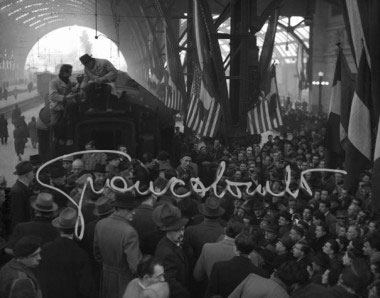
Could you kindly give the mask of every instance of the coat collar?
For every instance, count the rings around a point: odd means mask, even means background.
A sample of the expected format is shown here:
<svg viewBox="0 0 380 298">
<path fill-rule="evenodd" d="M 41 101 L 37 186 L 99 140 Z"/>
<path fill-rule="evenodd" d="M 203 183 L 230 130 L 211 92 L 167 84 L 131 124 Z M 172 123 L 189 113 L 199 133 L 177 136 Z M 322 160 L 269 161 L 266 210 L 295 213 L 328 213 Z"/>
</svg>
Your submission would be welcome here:
<svg viewBox="0 0 380 298">
<path fill-rule="evenodd" d="M 183 259 L 183 262 L 187 262 L 186 261 L 183 250 L 181 247 L 179 247 L 167 238 L 167 236 L 165 235 L 163 240 L 166 245 L 167 246 L 175 253 L 179 256 L 182 261 Z"/>
<path fill-rule="evenodd" d="M 114 214 L 110 214 L 112 215 L 108 217 L 111 218 L 115 220 L 124 222 L 130 224 L 130 222 L 125 218 L 119 215 L 112 213 Z"/>
<path fill-rule="evenodd" d="M 10 268 L 20 271 L 24 273 L 33 281 L 36 286 L 38 286 L 38 282 L 34 274 L 31 270 L 31 269 L 27 267 L 27 266 L 20 262 L 15 259 L 12 259 L 9 264 Z"/>
<path fill-rule="evenodd" d="M 234 240 L 234 239 L 227 236 L 226 235 L 223 239 L 223 240 L 220 241 L 221 244 L 229 246 L 233 246 L 235 245 Z"/>
</svg>

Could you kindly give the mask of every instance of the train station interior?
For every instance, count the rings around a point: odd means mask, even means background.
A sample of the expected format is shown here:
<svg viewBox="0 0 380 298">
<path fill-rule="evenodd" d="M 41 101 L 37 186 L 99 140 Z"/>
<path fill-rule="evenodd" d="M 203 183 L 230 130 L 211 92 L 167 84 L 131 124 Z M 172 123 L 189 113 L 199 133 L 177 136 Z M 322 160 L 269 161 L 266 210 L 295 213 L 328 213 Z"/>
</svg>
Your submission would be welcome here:
<svg viewBox="0 0 380 298">
<path fill-rule="evenodd" d="M 321 297 L 380 298 L 380 7 L 380 0 L 0 0 L 0 297 L 61 298 L 184 298 Z"/>
</svg>

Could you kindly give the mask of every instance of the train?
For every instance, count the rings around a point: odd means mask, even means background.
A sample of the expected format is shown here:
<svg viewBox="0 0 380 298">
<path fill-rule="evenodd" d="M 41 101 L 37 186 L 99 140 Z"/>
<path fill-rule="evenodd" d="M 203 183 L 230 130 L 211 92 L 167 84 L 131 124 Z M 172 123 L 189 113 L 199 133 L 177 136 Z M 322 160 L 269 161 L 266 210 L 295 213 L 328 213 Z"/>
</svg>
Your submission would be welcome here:
<svg viewBox="0 0 380 298">
<path fill-rule="evenodd" d="M 91 140 L 95 141 L 96 148 L 100 150 L 115 150 L 118 145 L 126 145 L 128 150 L 128 154 L 139 159 L 143 153 L 150 153 L 154 156 L 161 150 L 171 151 L 171 144 L 174 133 L 175 119 L 175 113 L 163 104 L 160 100 L 141 85 L 131 78 L 127 73 L 119 71 L 116 83 L 118 97 L 113 100 L 111 112 L 102 111 L 93 113 L 88 113 L 86 104 L 78 104 L 78 113 L 73 140 L 73 144 L 69 146 L 59 144 L 54 137 L 53 130 L 49 127 L 43 128 L 39 132 L 40 140 L 39 149 L 39 153 L 41 160 L 45 161 L 55 157 L 74 152 L 84 150 L 85 144 Z M 48 103 L 48 88 L 49 82 L 57 76 L 49 72 L 37 73 L 37 89 L 42 97 L 45 101 L 45 107 Z M 43 118 L 44 107 L 40 112 L 40 123 Z M 73 73 L 73 80 L 82 73 Z"/>
</svg>

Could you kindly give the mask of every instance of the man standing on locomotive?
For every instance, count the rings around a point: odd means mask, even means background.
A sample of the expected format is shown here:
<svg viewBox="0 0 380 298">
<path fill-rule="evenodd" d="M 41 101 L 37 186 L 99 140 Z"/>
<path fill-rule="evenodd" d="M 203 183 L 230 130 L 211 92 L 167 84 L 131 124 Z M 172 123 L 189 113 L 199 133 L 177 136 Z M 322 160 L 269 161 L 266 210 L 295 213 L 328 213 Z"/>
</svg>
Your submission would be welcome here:
<svg viewBox="0 0 380 298">
<path fill-rule="evenodd" d="M 109 103 L 111 95 L 116 95 L 116 87 L 115 82 L 118 74 L 117 70 L 111 62 L 105 59 L 94 58 L 87 54 L 85 54 L 79 58 L 81 62 L 85 67 L 85 72 L 83 81 L 81 85 L 81 90 L 83 91 L 90 102 L 90 111 L 103 108 L 104 110 L 103 97 L 107 98 L 106 99 L 106 111 L 111 111 L 112 110 Z"/>
<path fill-rule="evenodd" d="M 61 67 L 57 78 L 50 81 L 49 84 L 49 96 L 50 120 L 50 124 L 53 128 L 55 135 L 60 145 L 64 145 L 71 146 L 73 143 L 74 125 L 75 119 L 75 113 L 77 106 L 75 103 L 76 92 L 75 87 L 75 83 L 70 82 L 73 66 L 68 64 L 63 64 Z"/>
</svg>

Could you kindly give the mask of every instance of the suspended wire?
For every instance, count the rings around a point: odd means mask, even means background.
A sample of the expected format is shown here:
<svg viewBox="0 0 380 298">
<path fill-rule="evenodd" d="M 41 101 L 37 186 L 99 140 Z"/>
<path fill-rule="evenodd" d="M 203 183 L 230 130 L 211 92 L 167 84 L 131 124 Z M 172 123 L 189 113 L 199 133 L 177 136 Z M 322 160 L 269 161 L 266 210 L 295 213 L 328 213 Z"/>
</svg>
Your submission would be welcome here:
<svg viewBox="0 0 380 298">
<path fill-rule="evenodd" d="M 98 12 L 97 7 L 98 9 L 98 0 L 95 0 L 95 39 L 98 39 L 98 29 L 97 24 Z"/>
</svg>

